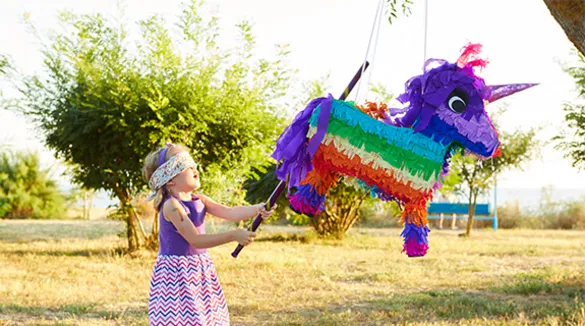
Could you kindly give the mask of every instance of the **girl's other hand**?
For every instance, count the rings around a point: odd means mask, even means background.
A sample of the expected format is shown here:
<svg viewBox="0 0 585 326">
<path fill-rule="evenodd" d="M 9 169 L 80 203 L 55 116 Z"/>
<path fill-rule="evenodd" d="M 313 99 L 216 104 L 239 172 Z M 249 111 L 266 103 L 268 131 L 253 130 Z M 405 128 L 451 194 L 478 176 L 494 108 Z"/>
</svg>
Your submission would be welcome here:
<svg viewBox="0 0 585 326">
<path fill-rule="evenodd" d="M 254 232 L 249 231 L 245 229 L 237 229 L 235 230 L 234 231 L 234 238 L 240 245 L 245 246 L 246 246 L 253 242 L 256 236 Z"/>
<path fill-rule="evenodd" d="M 263 202 L 262 204 L 258 204 L 258 214 L 263 218 L 261 219 L 266 219 L 270 217 L 273 213 L 277 207 L 276 203 L 271 209 L 272 210 L 267 211 L 265 207 L 266 206 Z"/>
</svg>

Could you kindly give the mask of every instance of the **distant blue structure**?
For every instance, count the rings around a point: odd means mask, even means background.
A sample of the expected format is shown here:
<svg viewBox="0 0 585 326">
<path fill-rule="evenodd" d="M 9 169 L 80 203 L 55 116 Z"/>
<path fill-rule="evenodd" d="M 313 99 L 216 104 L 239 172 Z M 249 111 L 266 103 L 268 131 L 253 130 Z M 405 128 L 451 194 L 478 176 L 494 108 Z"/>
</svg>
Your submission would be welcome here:
<svg viewBox="0 0 585 326">
<path fill-rule="evenodd" d="M 468 219 L 469 204 L 467 203 L 432 202 L 431 203 L 427 210 L 428 215 L 427 219 L 440 219 L 442 214 L 449 216 L 449 215 L 456 214 L 456 219 Z M 494 186 L 494 203 L 493 207 L 489 204 L 482 204 L 480 203 L 476 204 L 474 220 L 492 220 L 492 229 L 496 232 L 498 228 L 497 207 L 497 190 Z"/>
</svg>

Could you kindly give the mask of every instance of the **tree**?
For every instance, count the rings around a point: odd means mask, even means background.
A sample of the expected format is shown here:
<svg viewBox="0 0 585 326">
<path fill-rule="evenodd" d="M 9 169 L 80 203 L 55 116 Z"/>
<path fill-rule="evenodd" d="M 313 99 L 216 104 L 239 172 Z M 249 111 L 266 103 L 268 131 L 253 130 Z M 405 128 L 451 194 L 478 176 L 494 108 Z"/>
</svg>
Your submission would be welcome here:
<svg viewBox="0 0 585 326">
<path fill-rule="evenodd" d="M 585 17 L 585 0 L 543 0 L 554 18 L 561 27 L 570 41 L 573 43 L 580 53 L 585 55 L 585 26 L 583 23 L 583 17 Z"/>
<path fill-rule="evenodd" d="M 332 237 L 340 239 L 344 236 L 360 217 L 360 208 L 364 202 L 370 195 L 358 186 L 353 184 L 348 184 L 342 181 L 338 183 L 336 187 L 331 189 L 326 199 L 325 205 L 326 209 L 316 216 L 310 219 L 310 223 L 319 236 Z"/>
<path fill-rule="evenodd" d="M 535 139 L 537 129 L 531 129 L 527 131 L 517 130 L 513 132 L 501 132 L 499 136 L 501 144 L 501 155 L 486 161 L 480 161 L 477 157 L 464 155 L 460 152 L 455 153 L 451 160 L 450 171 L 447 177 L 446 184 L 451 186 L 453 190 L 467 193 L 469 206 L 468 213 L 468 218 L 465 236 L 470 236 L 478 196 L 487 193 L 494 185 L 495 179 L 498 174 L 510 169 L 521 168 L 522 164 L 532 159 L 537 152 L 539 142 Z M 497 118 L 504 110 L 491 115 L 497 128 Z"/>
<path fill-rule="evenodd" d="M 66 210 L 66 202 L 65 197 L 59 190 L 55 181 L 50 178 L 50 169 L 41 169 L 39 156 L 37 153 L 23 152 L 12 152 L 4 149 L 0 156 L 0 218 L 11 219 L 31 218 L 36 219 L 44 219 L 59 218 L 63 216 Z"/>
<path fill-rule="evenodd" d="M 266 202 L 266 201 L 280 182 L 276 177 L 275 173 L 276 165 L 273 164 L 266 169 L 258 170 L 254 171 L 254 175 L 247 180 L 244 186 L 246 193 L 246 201 L 253 203 Z M 272 217 L 263 223 L 276 221 L 282 218 L 290 221 L 296 225 L 305 225 L 309 220 L 303 215 L 294 214 L 290 209 L 288 200 L 285 192 L 278 199 L 276 203 L 278 207 Z M 246 223 L 250 224 L 254 221 L 250 220 Z"/>
<path fill-rule="evenodd" d="M 93 199 L 95 195 L 95 190 L 91 189 L 76 187 L 71 190 L 70 195 L 71 201 L 75 203 L 82 200 L 82 214 L 81 218 L 85 220 L 91 220 L 91 212 Z"/>
<path fill-rule="evenodd" d="M 568 38 L 575 46 L 581 54 L 585 54 L 585 27 L 583 24 L 583 17 L 585 17 L 585 0 L 543 0 L 551 14 L 563 30 Z M 410 0 L 387 0 L 388 7 L 387 12 L 390 25 L 398 16 L 400 10 L 404 16 L 408 16 L 411 12 L 411 8 L 414 3 Z"/>
<path fill-rule="evenodd" d="M 8 57 L 2 54 L 0 54 L 0 82 L 1 82 L 5 79 L 6 79 L 12 69 L 12 66 L 10 61 Z M 2 109 L 7 106 L 6 99 L 3 98 L 3 94 L 1 88 L 0 89 L 0 109 Z"/>
<path fill-rule="evenodd" d="M 585 54 L 585 26 L 583 23 L 583 17 L 585 17 L 585 0 L 543 0 L 551 14 L 563 30 L 570 41 L 571 41 L 581 54 Z M 413 2 L 412 0 L 385 0 L 388 5 L 387 10 L 388 19 L 390 24 L 398 17 L 399 11 L 405 16 L 410 15 Z"/>
<path fill-rule="evenodd" d="M 0 54 L 0 76 L 4 76 L 10 68 L 10 66 L 8 58 L 4 55 Z"/>
<path fill-rule="evenodd" d="M 124 22 L 107 19 L 99 14 L 79 16 L 69 12 L 60 14 L 63 30 L 50 36 L 49 41 L 43 41 L 44 73 L 24 78 L 24 84 L 19 87 L 25 100 L 21 104 L 22 110 L 33 118 L 44 134 L 46 146 L 55 151 L 56 156 L 72 166 L 71 173 L 73 181 L 88 189 L 105 189 L 119 200 L 119 216 L 126 221 L 129 251 L 142 247 L 147 237 L 131 200 L 146 187 L 141 175 L 142 161 L 148 152 L 167 141 L 182 143 L 191 148 L 194 159 L 200 163 L 204 185 L 203 191 L 221 201 L 241 202 L 244 194 L 241 185 L 252 168 L 267 166 L 271 147 L 283 126 L 283 106 L 279 102 L 288 86 L 291 71 L 285 67 L 288 50 L 287 46 L 277 46 L 275 60 L 257 59 L 252 56 L 255 42 L 249 23 L 243 22 L 237 26 L 240 32 L 238 47 L 223 50 L 216 42 L 220 33 L 217 16 L 206 20 L 200 14 L 202 7 L 198 1 L 194 0 L 185 6 L 179 17 L 178 34 L 165 27 L 165 20 L 154 16 L 139 22 L 141 34 L 134 47 L 130 41 Z"/>
<path fill-rule="evenodd" d="M 399 10 L 403 16 L 408 16 L 411 12 L 411 8 L 413 4 L 413 0 L 387 0 L 388 7 L 386 13 L 387 14 L 389 23 L 392 24 L 394 20 L 398 18 Z"/>
<path fill-rule="evenodd" d="M 578 61 L 576 65 L 567 67 L 564 70 L 574 78 L 579 93 L 577 101 L 573 103 L 564 103 L 565 121 L 569 129 L 564 131 L 553 139 L 557 142 L 556 148 L 565 151 L 565 157 L 571 158 L 573 167 L 580 169 L 585 169 L 585 105 L 582 103 L 585 98 L 585 56 L 581 53 L 576 54 Z"/>
</svg>

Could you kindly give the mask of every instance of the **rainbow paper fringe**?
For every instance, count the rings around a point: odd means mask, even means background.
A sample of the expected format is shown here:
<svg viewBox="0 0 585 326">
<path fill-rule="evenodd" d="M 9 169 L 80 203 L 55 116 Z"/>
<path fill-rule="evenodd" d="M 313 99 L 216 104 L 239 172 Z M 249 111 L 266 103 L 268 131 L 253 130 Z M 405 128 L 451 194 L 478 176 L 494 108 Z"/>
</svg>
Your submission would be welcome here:
<svg viewBox="0 0 585 326">
<path fill-rule="evenodd" d="M 285 164 L 276 173 L 281 179 L 289 173 L 294 181 L 289 186 L 296 187 L 296 191 L 289 195 L 290 206 L 297 212 L 313 216 L 325 209 L 325 197 L 328 191 L 337 181 L 340 175 L 354 177 L 362 187 L 369 190 L 372 195 L 384 200 L 395 200 L 400 203 L 406 203 L 402 218 L 406 224 L 402 235 L 405 239 L 404 250 L 409 256 L 423 256 L 428 249 L 427 235 L 430 231 L 426 225 L 426 202 L 431 199 L 433 190 L 442 175 L 447 146 L 415 132 L 410 128 L 399 127 L 383 123 L 363 113 L 350 102 L 334 100 L 330 97 L 314 100 L 306 109 L 299 114 L 293 123 L 281 137 L 277 150 L 273 156 L 285 160 Z M 285 140 L 297 138 L 301 133 L 305 133 L 304 142 L 291 145 L 291 141 Z M 287 159 L 293 152 L 295 159 Z M 284 148 L 289 152 L 289 156 L 284 154 Z M 318 147 L 314 145 L 318 141 Z"/>
<path fill-rule="evenodd" d="M 485 109 L 485 104 L 536 85 L 527 84 L 487 86 L 482 78 L 475 74 L 475 68 L 485 66 L 487 61 L 479 56 L 481 45 L 471 43 L 462 48 L 462 53 L 455 64 L 442 59 L 428 59 L 424 65 L 423 73 L 408 80 L 405 85 L 405 91 L 396 99 L 407 107 L 401 108 L 389 108 L 384 104 L 379 106 L 370 102 L 361 110 L 351 102 L 334 100 L 331 95 L 313 100 L 306 108 L 297 115 L 292 123 L 279 138 L 273 157 L 281 163 L 275 174 L 281 180 L 289 179 L 289 195 L 291 206 L 296 211 L 315 216 L 323 209 L 328 190 L 343 176 L 355 179 L 360 187 L 369 191 L 372 196 L 385 200 L 394 200 L 403 208 L 402 219 L 404 223 L 404 251 L 410 256 L 424 256 L 428 249 L 427 235 L 430 231 L 427 226 L 426 205 L 432 198 L 433 191 L 439 189 L 448 171 L 451 152 L 456 148 L 465 149 L 482 158 L 492 157 L 498 154 L 500 144 L 498 134 Z"/>
</svg>

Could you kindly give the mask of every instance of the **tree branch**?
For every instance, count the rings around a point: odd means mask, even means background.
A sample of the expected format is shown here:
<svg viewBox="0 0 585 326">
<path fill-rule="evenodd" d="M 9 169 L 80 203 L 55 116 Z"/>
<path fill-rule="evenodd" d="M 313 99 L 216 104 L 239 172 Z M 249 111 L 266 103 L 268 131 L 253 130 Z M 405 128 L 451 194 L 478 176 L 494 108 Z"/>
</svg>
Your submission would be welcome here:
<svg viewBox="0 0 585 326">
<path fill-rule="evenodd" d="M 564 31 L 569 40 L 570 40 L 581 53 L 585 55 L 585 0 L 544 0 L 544 2 L 555 19 Z"/>
</svg>

